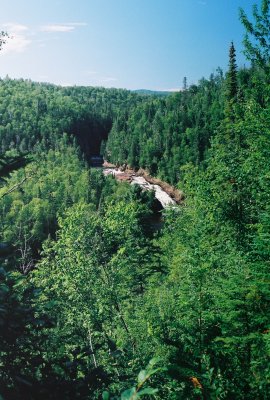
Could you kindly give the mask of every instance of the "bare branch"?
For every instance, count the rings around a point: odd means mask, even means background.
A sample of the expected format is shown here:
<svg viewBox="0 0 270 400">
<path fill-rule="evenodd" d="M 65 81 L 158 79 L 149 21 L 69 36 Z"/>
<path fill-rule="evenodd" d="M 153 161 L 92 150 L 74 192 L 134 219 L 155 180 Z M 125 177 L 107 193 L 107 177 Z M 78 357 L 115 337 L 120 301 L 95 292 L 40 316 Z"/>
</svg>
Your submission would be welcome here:
<svg viewBox="0 0 270 400">
<path fill-rule="evenodd" d="M 3 194 L 2 194 L 0 198 L 2 198 L 7 195 L 19 188 L 25 181 L 31 177 L 32 176 L 27 176 L 29 177 L 24 177 L 22 181 L 16 184 Z"/>
</svg>

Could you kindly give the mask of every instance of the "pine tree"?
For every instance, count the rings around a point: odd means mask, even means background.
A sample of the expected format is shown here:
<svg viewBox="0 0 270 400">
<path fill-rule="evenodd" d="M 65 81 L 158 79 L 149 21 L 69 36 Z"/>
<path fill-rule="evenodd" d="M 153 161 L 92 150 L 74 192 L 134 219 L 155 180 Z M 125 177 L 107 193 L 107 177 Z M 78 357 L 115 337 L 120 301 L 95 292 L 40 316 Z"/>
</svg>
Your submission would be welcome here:
<svg viewBox="0 0 270 400">
<path fill-rule="evenodd" d="M 231 44 L 229 52 L 229 70 L 227 74 L 226 90 L 226 94 L 227 102 L 225 109 L 225 112 L 230 121 L 233 122 L 235 118 L 235 106 L 237 99 L 238 88 L 237 75 L 236 52 L 233 42 L 231 42 Z"/>
<path fill-rule="evenodd" d="M 227 97 L 229 101 L 231 101 L 235 102 L 236 100 L 238 88 L 237 79 L 237 71 L 236 56 L 236 52 L 233 41 L 231 44 L 229 52 L 229 69 L 228 73 L 227 90 Z"/>
<path fill-rule="evenodd" d="M 183 91 L 186 91 L 188 87 L 187 82 L 187 77 L 184 77 L 183 80 Z"/>
</svg>

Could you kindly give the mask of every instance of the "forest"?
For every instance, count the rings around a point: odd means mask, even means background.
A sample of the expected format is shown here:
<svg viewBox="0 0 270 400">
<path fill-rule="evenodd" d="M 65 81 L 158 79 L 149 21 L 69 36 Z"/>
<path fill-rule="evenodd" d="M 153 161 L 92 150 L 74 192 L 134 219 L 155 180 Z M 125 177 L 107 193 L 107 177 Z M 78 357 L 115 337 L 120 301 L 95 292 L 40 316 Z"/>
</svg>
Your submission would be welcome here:
<svg viewBox="0 0 270 400">
<path fill-rule="evenodd" d="M 261 0 L 260 5 L 253 7 L 252 19 L 247 17 L 246 10 L 240 9 L 240 22 L 243 28 L 245 54 L 248 67 L 237 67 L 237 52 L 233 43 L 228 44 L 228 70 L 224 72 L 219 68 L 209 77 L 189 86 L 187 77 L 180 92 L 163 95 L 97 87 L 66 87 L 5 78 L 0 81 L 0 400 L 47 400 L 72 399 L 133 400 L 141 398 L 163 400 L 268 400 L 270 391 L 270 289 L 269 285 L 270 235 L 270 0 Z M 153 193 L 103 174 L 102 169 L 91 167 L 91 156 L 100 154 L 114 165 L 146 170 L 149 174 L 173 185 L 185 193 L 181 204 L 162 211 L 162 228 L 152 230 L 150 221 L 155 211 Z"/>
</svg>

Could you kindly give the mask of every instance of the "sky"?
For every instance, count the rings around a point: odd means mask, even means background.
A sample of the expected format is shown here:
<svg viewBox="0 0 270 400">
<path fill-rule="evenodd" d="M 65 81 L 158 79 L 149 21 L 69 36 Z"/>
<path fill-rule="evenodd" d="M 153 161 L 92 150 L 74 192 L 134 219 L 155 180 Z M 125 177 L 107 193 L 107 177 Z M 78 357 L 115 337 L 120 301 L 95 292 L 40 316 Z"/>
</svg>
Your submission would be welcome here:
<svg viewBox="0 0 270 400">
<path fill-rule="evenodd" d="M 133 89 L 170 90 L 177 90 L 181 88 L 185 76 L 188 84 L 195 84 L 203 77 L 207 78 L 219 67 L 226 71 L 228 63 L 228 53 L 230 44 L 233 40 L 237 51 L 237 62 L 240 67 L 248 64 L 244 57 L 242 44 L 244 29 L 239 20 L 239 6 L 250 16 L 253 3 L 259 4 L 260 0 L 1 0 L 0 29 L 8 32 L 11 37 L 0 53 L 0 77 L 22 78 L 40 82 L 48 82 L 63 86 L 72 85 L 99 86 Z"/>
</svg>

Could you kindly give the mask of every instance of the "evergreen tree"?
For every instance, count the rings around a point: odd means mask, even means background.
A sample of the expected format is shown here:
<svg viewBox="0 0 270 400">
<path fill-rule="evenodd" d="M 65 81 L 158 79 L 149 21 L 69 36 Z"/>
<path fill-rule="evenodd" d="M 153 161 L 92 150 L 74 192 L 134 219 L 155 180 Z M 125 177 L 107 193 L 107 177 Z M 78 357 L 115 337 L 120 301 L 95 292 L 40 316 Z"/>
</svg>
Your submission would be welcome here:
<svg viewBox="0 0 270 400">
<path fill-rule="evenodd" d="M 235 107 L 237 100 L 238 89 L 237 76 L 236 52 L 233 42 L 231 42 L 231 45 L 229 51 L 229 69 L 227 74 L 226 85 L 226 94 L 227 100 L 226 109 L 225 107 L 226 114 L 229 119 L 229 120 L 233 121 L 235 117 Z"/>
<path fill-rule="evenodd" d="M 235 102 L 236 100 L 238 87 L 237 80 L 237 71 L 236 56 L 236 52 L 233 41 L 231 44 L 229 52 L 229 69 L 227 77 L 227 97 L 229 101 L 231 101 Z"/>
</svg>

